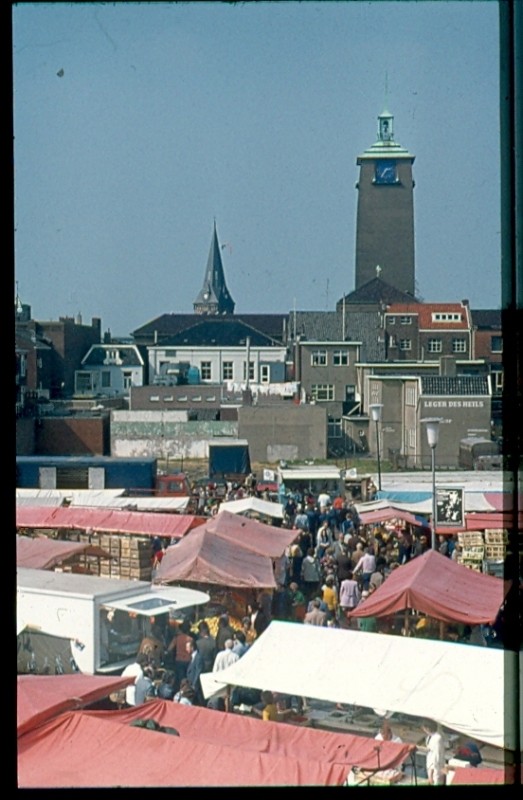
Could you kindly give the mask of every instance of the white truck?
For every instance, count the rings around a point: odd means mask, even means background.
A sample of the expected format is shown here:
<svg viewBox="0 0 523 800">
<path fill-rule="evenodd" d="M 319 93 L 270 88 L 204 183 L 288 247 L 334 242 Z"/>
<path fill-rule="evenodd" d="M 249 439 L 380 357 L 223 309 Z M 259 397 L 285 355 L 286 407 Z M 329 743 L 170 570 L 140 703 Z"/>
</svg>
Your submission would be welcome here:
<svg viewBox="0 0 523 800">
<path fill-rule="evenodd" d="M 207 593 L 177 586 L 158 586 L 136 580 L 119 580 L 94 576 L 24 568 L 17 568 L 17 637 L 30 636 L 32 632 L 69 641 L 72 659 L 78 671 L 89 674 L 121 672 L 124 667 L 135 659 L 143 639 L 151 634 L 153 625 L 159 622 L 159 616 L 168 614 L 170 618 L 182 618 L 182 612 L 207 603 L 210 599 Z"/>
</svg>

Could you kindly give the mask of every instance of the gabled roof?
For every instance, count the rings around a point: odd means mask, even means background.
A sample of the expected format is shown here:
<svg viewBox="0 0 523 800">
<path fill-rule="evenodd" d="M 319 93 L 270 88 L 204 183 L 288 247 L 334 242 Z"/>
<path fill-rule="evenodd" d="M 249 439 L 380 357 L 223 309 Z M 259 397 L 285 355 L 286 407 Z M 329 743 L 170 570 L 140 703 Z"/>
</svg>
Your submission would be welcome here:
<svg viewBox="0 0 523 800">
<path fill-rule="evenodd" d="M 393 314 L 417 315 L 418 319 L 418 326 L 420 330 L 468 330 L 470 326 L 469 310 L 468 305 L 459 302 L 455 303 L 391 303 L 385 313 L 390 315 Z M 461 318 L 459 321 L 452 321 L 444 319 L 436 319 L 432 316 L 436 314 L 442 315 L 451 314 L 459 314 Z"/>
<path fill-rule="evenodd" d="M 193 325 L 162 341 L 162 346 L 183 346 L 232 347 L 245 346 L 248 336 L 253 347 L 260 347 L 281 346 L 281 342 L 273 339 L 237 318 L 229 316 L 219 317 L 197 315 Z"/>
<path fill-rule="evenodd" d="M 421 376 L 422 395 L 490 395 L 487 376 Z"/>
<path fill-rule="evenodd" d="M 375 277 L 338 301 L 336 309 L 341 310 L 344 300 L 346 306 L 354 304 L 367 304 L 371 303 L 388 305 L 392 303 L 417 303 L 416 298 L 409 294 L 400 290 L 384 281 L 380 277 Z"/>
</svg>

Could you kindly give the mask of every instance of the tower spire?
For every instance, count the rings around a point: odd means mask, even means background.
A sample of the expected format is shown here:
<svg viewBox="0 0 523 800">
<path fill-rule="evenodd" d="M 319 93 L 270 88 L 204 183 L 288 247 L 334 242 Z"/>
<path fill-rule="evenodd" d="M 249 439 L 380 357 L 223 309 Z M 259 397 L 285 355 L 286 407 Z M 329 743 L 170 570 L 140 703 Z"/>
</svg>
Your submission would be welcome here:
<svg viewBox="0 0 523 800">
<path fill-rule="evenodd" d="M 193 304 L 194 312 L 198 314 L 233 314 L 235 305 L 228 291 L 226 284 L 220 246 L 219 246 L 216 223 L 216 218 L 214 218 L 212 239 L 202 288 Z"/>
</svg>

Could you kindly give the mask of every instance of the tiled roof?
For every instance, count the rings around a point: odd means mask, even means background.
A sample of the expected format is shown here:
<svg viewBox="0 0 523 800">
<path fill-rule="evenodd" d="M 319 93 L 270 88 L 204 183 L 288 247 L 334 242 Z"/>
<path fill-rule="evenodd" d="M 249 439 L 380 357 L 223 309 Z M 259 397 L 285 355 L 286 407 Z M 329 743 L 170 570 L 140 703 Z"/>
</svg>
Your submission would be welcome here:
<svg viewBox="0 0 523 800">
<path fill-rule="evenodd" d="M 486 376 L 427 376 L 421 378 L 422 394 L 427 395 L 488 395 L 489 391 L 488 380 Z"/>
<path fill-rule="evenodd" d="M 469 330 L 469 323 L 468 306 L 458 302 L 459 303 L 425 303 L 421 304 L 405 303 L 394 303 L 390 305 L 386 312 L 388 314 L 404 314 L 417 315 L 418 319 L 418 326 L 420 330 Z M 447 320 L 435 321 L 432 317 L 433 314 L 459 314 L 461 317 L 460 321 L 453 322 Z"/>
<path fill-rule="evenodd" d="M 416 298 L 407 293 L 402 291 L 382 280 L 381 278 L 375 277 L 349 294 L 345 296 L 345 305 L 358 304 L 367 304 L 371 303 L 378 304 L 405 303 L 409 302 L 416 303 Z M 337 308 L 340 310 L 343 303 L 343 297 L 337 304 Z"/>
<path fill-rule="evenodd" d="M 384 335 L 379 325 L 379 316 L 374 312 L 357 312 L 353 311 L 345 314 L 345 323 L 341 312 L 302 312 L 290 313 L 289 320 L 289 331 L 294 337 L 294 331 L 306 340 L 327 342 L 334 341 L 361 342 L 360 355 L 360 361 L 385 361 Z M 345 328 L 345 336 L 342 335 Z"/>
</svg>

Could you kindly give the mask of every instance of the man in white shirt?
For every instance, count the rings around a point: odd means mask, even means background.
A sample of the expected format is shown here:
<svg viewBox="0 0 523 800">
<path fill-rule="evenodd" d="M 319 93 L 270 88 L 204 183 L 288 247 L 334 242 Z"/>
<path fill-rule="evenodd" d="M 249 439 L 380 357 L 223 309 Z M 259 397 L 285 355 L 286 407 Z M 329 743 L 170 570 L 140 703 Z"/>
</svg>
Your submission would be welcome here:
<svg viewBox="0 0 523 800">
<path fill-rule="evenodd" d="M 128 665 L 122 672 L 122 677 L 134 677 L 135 679 L 133 683 L 126 687 L 125 692 L 125 696 L 127 705 L 132 706 L 136 706 L 136 698 L 135 694 L 137 681 L 144 676 L 143 668 L 147 665 L 148 658 L 144 654 L 139 653 L 136 658 L 135 662 Z"/>
<path fill-rule="evenodd" d="M 234 643 L 233 639 L 227 639 L 224 644 L 224 650 L 218 652 L 215 659 L 213 667 L 213 672 L 220 671 L 230 666 L 239 659 L 239 655 L 233 651 Z"/>
</svg>

